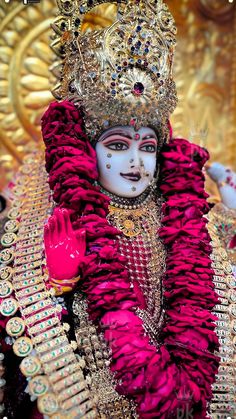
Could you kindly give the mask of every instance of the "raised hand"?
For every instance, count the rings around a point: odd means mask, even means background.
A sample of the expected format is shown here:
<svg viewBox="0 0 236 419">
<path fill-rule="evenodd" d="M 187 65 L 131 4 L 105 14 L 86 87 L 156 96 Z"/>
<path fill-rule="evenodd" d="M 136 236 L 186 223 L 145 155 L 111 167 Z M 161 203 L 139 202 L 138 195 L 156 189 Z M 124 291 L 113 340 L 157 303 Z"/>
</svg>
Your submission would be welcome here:
<svg viewBox="0 0 236 419">
<path fill-rule="evenodd" d="M 49 272 L 50 282 L 57 288 L 61 284 L 64 288 L 68 287 L 63 291 L 68 291 L 73 288 L 78 279 L 76 281 L 72 279 L 78 276 L 78 269 L 81 258 L 84 256 L 86 248 L 86 234 L 85 230 L 81 230 L 80 234 L 74 232 L 71 223 L 68 211 L 65 209 L 56 208 L 53 215 L 50 218 L 44 229 L 44 236 L 45 250 L 48 270 Z"/>
</svg>

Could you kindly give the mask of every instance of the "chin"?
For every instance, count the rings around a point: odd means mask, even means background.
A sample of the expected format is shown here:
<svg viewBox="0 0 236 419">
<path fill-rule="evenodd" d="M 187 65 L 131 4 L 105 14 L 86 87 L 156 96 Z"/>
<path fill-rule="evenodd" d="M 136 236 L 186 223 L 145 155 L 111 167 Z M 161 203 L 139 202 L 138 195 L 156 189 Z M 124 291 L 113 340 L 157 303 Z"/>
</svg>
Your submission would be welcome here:
<svg viewBox="0 0 236 419">
<path fill-rule="evenodd" d="M 135 191 L 131 191 L 129 185 L 129 190 L 126 189 L 128 188 L 124 188 L 121 190 L 108 190 L 107 188 L 108 191 L 117 196 L 125 198 L 135 198 L 139 196 L 143 193 L 144 193 L 148 186 L 147 186 L 140 188 L 140 187 Z"/>
</svg>

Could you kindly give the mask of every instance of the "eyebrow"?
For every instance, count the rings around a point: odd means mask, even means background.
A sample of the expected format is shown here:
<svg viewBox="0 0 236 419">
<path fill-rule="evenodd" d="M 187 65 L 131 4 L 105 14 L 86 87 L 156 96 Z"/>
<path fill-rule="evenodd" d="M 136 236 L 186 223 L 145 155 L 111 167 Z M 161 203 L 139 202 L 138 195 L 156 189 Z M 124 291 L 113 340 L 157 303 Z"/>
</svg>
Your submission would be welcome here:
<svg viewBox="0 0 236 419">
<path fill-rule="evenodd" d="M 117 134 L 122 136 L 130 140 L 133 140 L 133 134 L 128 133 L 130 132 L 125 132 L 114 128 L 114 130 L 112 130 L 106 133 L 104 133 L 99 140 L 99 142 L 105 140 L 112 135 L 116 135 Z M 142 141 L 150 139 L 155 139 L 157 142 L 158 140 L 155 133 L 150 133 L 152 132 L 148 133 L 143 137 L 140 136 L 140 138 Z"/>
<path fill-rule="evenodd" d="M 103 141 L 112 135 L 113 135 L 117 134 L 122 136 L 128 139 L 133 139 L 133 136 L 130 134 L 129 133 L 118 130 L 113 130 L 115 131 L 106 132 L 108 133 L 103 135 L 105 136 L 101 136 L 101 139 L 100 137 L 99 141 Z"/>
<path fill-rule="evenodd" d="M 155 134 L 151 134 L 150 132 L 150 134 L 146 134 L 145 136 L 141 138 L 142 140 L 155 139 L 157 142 L 157 138 Z"/>
</svg>

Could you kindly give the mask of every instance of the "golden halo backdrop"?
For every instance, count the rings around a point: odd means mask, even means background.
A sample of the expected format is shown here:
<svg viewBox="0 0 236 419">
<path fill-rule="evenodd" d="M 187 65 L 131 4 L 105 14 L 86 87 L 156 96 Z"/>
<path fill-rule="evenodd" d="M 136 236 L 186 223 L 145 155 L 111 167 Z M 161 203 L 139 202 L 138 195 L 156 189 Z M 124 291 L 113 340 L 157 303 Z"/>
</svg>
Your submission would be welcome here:
<svg viewBox="0 0 236 419">
<path fill-rule="evenodd" d="M 212 160 L 218 160 L 236 169 L 235 155 L 236 149 L 236 130 L 235 126 L 236 112 L 236 47 L 234 41 L 236 34 L 236 15 L 235 0 L 232 4 L 225 0 L 166 0 L 176 20 L 178 31 L 178 44 L 175 61 L 175 69 L 179 100 L 178 106 L 172 120 L 177 135 L 183 135 L 207 147 L 212 155 Z M 11 0 L 10 4 L 1 0 L 0 7 L 0 173 L 0 189 L 9 180 L 27 152 L 41 144 L 40 124 L 41 116 L 53 97 L 50 90 L 55 83 L 55 78 L 49 69 L 57 59 L 50 47 L 52 32 L 50 26 L 57 13 L 56 0 L 42 0 L 37 4 L 25 5 L 19 0 Z M 95 9 L 88 15 L 84 24 L 84 30 L 97 29 L 108 25 L 115 19 L 116 7 L 107 3 Z"/>
<path fill-rule="evenodd" d="M 55 0 L 43 0 L 38 4 L 24 5 L 19 1 L 13 1 L 7 4 L 1 0 L 0 7 L 0 167 L 0 189 L 10 178 L 21 162 L 25 154 L 38 146 L 41 142 L 40 122 L 43 113 L 50 102 L 54 99 L 51 93 L 51 89 L 55 83 L 55 79 L 49 69 L 55 61 L 56 57 L 50 47 L 52 32 L 50 25 L 56 17 L 57 9 Z M 89 14 L 84 25 L 85 31 L 90 27 L 94 29 L 111 24 L 111 16 L 114 12 L 114 5 L 106 5 L 104 9 L 93 15 Z"/>
</svg>

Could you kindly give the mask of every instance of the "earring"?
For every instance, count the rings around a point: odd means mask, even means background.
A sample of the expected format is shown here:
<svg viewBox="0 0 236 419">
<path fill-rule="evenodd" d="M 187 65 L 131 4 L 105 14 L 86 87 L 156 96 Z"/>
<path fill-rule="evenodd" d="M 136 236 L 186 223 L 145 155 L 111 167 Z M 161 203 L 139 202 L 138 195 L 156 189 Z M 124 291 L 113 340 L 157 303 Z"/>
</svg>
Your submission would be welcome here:
<svg viewBox="0 0 236 419">
<path fill-rule="evenodd" d="M 157 178 L 153 177 L 149 184 L 150 189 L 153 191 L 156 189 L 157 182 Z"/>
<path fill-rule="evenodd" d="M 151 191 L 155 191 L 156 187 L 157 189 L 157 184 L 159 176 L 160 169 L 160 165 L 157 164 L 155 173 L 153 177 L 150 181 L 149 186 L 151 190 Z"/>
</svg>

